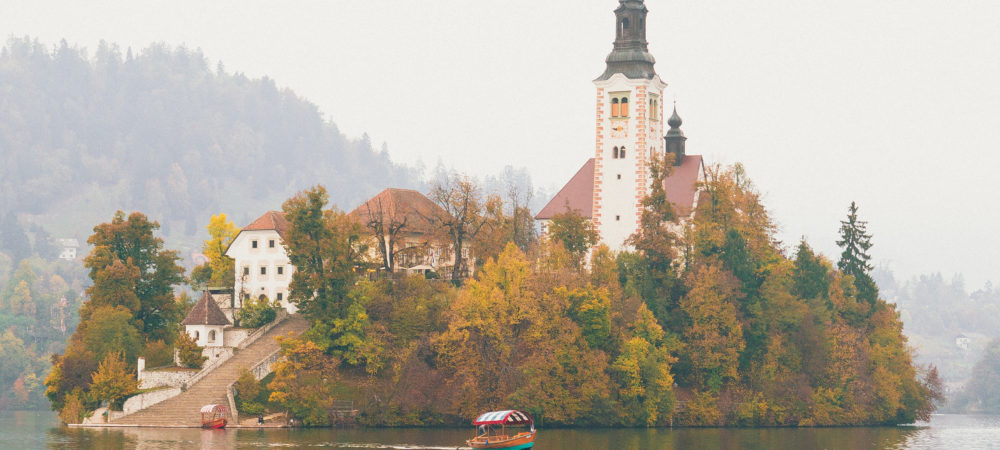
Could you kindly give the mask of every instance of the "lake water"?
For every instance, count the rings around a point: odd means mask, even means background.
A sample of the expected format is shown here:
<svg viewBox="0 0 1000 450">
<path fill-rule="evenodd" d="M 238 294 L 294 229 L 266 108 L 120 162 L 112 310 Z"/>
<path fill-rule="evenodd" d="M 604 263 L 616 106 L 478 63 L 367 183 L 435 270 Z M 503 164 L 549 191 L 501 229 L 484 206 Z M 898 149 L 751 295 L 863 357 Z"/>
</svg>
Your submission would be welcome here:
<svg viewBox="0 0 1000 450">
<path fill-rule="evenodd" d="M 1000 416 L 936 415 L 930 422 L 913 426 L 852 428 L 700 429 L 540 429 L 535 448 L 541 450 L 636 449 L 954 449 L 1000 448 Z M 460 429 L 372 429 L 358 428 L 289 430 L 285 429 L 258 430 L 254 429 L 207 430 L 191 429 L 84 429 L 61 426 L 54 414 L 47 412 L 1 412 L 0 417 L 0 449 L 66 448 L 120 448 L 133 449 L 216 448 L 309 448 L 366 449 L 460 449 L 473 431 L 472 427 Z"/>
</svg>

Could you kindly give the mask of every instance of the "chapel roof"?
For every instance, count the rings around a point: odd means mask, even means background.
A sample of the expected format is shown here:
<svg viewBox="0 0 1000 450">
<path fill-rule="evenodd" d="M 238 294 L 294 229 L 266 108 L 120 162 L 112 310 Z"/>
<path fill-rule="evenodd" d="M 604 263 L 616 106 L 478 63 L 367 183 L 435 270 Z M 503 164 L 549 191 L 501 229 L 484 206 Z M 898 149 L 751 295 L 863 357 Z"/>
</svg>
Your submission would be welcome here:
<svg viewBox="0 0 1000 450">
<path fill-rule="evenodd" d="M 383 220 L 398 221 L 406 221 L 405 233 L 431 233 L 433 226 L 430 218 L 448 214 L 443 208 L 418 191 L 409 189 L 388 188 L 362 203 L 347 215 L 348 217 L 363 225 L 367 224 L 373 219 L 378 220 L 379 214 L 383 215 Z"/>
<path fill-rule="evenodd" d="M 182 325 L 200 325 L 227 326 L 232 324 L 214 300 L 210 292 L 206 290 L 199 301 L 193 306 L 182 323 Z"/>
<path fill-rule="evenodd" d="M 594 158 L 590 158 L 584 164 L 562 189 L 549 201 L 534 218 L 544 220 L 549 219 L 568 210 L 573 210 L 581 216 L 587 218 L 592 218 L 593 206 L 594 166 Z"/>
<path fill-rule="evenodd" d="M 555 215 L 565 212 L 568 207 L 586 218 L 592 218 L 594 179 L 594 159 L 590 158 L 583 166 L 534 218 L 541 220 L 551 219 Z M 664 181 L 664 188 L 667 199 L 673 206 L 678 217 L 688 217 L 692 212 L 697 200 L 697 181 L 703 162 L 702 155 L 685 155 L 679 166 L 674 166 L 670 175 Z"/>
</svg>

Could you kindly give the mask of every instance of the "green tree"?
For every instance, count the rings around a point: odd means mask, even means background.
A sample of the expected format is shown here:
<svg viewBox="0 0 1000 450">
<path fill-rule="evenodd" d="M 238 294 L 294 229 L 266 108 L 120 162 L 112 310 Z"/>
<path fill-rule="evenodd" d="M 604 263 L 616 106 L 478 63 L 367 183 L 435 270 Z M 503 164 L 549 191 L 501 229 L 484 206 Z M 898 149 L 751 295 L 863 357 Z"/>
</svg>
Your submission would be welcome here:
<svg viewBox="0 0 1000 450">
<path fill-rule="evenodd" d="M 377 367 L 376 359 L 365 337 L 368 319 L 360 298 L 353 291 L 357 277 L 355 270 L 362 262 L 362 233 L 360 225 L 346 218 L 342 211 L 324 210 L 328 199 L 327 191 L 321 185 L 290 198 L 282 205 L 290 224 L 284 239 L 290 261 L 296 268 L 291 280 L 289 299 L 297 305 L 301 313 L 313 323 L 308 333 L 311 339 L 329 354 L 340 357 L 352 364 L 367 362 L 375 364 L 370 368 Z"/>
<path fill-rule="evenodd" d="M 857 213 L 859 209 L 853 200 L 849 208 L 847 220 L 841 221 L 840 234 L 840 239 L 835 243 L 843 249 L 841 257 L 837 264 L 842 273 L 853 277 L 855 286 L 858 290 L 858 297 L 866 301 L 870 304 L 874 304 L 878 297 L 877 287 L 870 274 L 873 267 L 870 263 L 871 256 L 867 253 L 872 246 L 871 235 L 867 231 L 867 222 L 859 220 Z"/>
<path fill-rule="evenodd" d="M 803 299 L 826 297 L 829 289 L 830 281 L 830 276 L 828 267 L 820 256 L 816 255 L 803 237 L 796 251 L 794 266 L 792 293 Z"/>
<path fill-rule="evenodd" d="M 129 322 L 132 317 L 128 310 L 121 306 L 102 306 L 95 309 L 91 318 L 81 324 L 76 334 L 87 349 L 95 354 L 95 360 L 101 361 L 109 354 L 114 353 L 119 354 L 132 365 L 143 347 L 143 339 L 138 331 Z"/>
<path fill-rule="evenodd" d="M 181 366 L 189 368 L 201 368 L 204 363 L 207 359 L 203 354 L 202 347 L 198 346 L 195 340 L 185 332 L 181 331 L 175 340 L 174 345 L 178 353 L 178 358 Z"/>
<path fill-rule="evenodd" d="M 91 393 L 96 399 L 108 401 L 109 410 L 118 405 L 121 400 L 137 391 L 138 387 L 138 382 L 127 369 L 126 363 L 120 353 L 109 353 L 102 361 L 92 378 Z"/>
<path fill-rule="evenodd" d="M 257 328 L 274 321 L 277 316 L 275 305 L 265 297 L 264 298 L 256 299 L 251 298 L 244 301 L 242 307 L 236 312 L 236 317 L 241 327 L 250 328 Z"/>
<path fill-rule="evenodd" d="M 278 337 L 285 359 L 276 363 L 274 367 L 275 377 L 268 386 L 272 391 L 268 400 L 285 408 L 306 426 L 322 426 L 330 424 L 329 412 L 335 398 L 334 387 L 339 379 L 337 369 L 339 363 L 337 359 L 328 355 L 311 340 Z"/>
<path fill-rule="evenodd" d="M 90 316 L 89 310 L 104 305 L 113 306 L 120 305 L 129 309 L 133 316 L 132 322 L 146 338 L 167 340 L 173 338 L 173 332 L 182 312 L 178 308 L 173 295 L 173 286 L 184 281 L 184 269 L 176 263 L 179 259 L 175 251 L 163 250 L 163 239 L 154 236 L 154 231 L 159 228 L 158 222 L 150 222 L 145 215 L 136 212 L 126 217 L 123 212 L 117 211 L 111 222 L 100 224 L 94 228 L 94 233 L 87 241 L 95 247 L 84 262 L 95 284 L 86 290 L 91 299 L 80 311 L 83 320 Z"/>
<path fill-rule="evenodd" d="M 565 212 L 554 215 L 548 224 L 547 231 L 551 239 L 561 243 L 572 256 L 577 267 L 582 267 L 584 258 L 587 253 L 599 240 L 599 236 L 592 222 L 575 211 L 568 208 Z"/>
</svg>

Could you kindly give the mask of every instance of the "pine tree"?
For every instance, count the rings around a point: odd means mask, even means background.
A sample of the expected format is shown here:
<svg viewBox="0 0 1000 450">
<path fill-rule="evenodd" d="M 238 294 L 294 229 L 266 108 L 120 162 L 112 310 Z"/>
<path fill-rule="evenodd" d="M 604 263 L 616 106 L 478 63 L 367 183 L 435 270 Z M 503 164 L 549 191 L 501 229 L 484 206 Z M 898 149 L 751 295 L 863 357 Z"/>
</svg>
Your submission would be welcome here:
<svg viewBox="0 0 1000 450">
<path fill-rule="evenodd" d="M 852 200 L 847 220 L 841 222 L 840 234 L 842 238 L 835 243 L 844 249 L 837 266 L 844 274 L 854 276 L 855 286 L 858 290 L 858 298 L 874 303 L 877 297 L 877 287 L 870 274 L 873 267 L 870 263 L 871 256 L 867 252 L 872 247 L 871 236 L 867 231 L 867 221 L 860 221 L 857 215 L 858 207 Z"/>
</svg>

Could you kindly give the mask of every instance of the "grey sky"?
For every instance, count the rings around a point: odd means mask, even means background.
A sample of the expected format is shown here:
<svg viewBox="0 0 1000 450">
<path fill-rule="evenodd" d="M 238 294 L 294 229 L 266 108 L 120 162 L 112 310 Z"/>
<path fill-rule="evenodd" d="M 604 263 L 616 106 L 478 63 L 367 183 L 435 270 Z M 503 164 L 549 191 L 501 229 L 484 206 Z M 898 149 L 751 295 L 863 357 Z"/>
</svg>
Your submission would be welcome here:
<svg viewBox="0 0 1000 450">
<path fill-rule="evenodd" d="M 1000 278 L 994 259 L 1000 252 L 998 193 L 1000 178 L 1000 2 L 985 0 L 945 2 L 925 0 L 768 1 L 649 0 L 648 36 L 659 73 L 678 102 L 690 151 L 717 162 L 743 162 L 763 193 L 789 247 L 804 234 L 815 248 L 836 259 L 835 234 L 850 201 L 857 200 L 874 236 L 873 258 L 905 277 L 924 272 L 964 273 L 970 289 Z M 101 39 L 138 50 L 155 41 L 201 49 L 210 60 L 253 77 L 266 75 L 317 104 L 349 136 L 368 132 L 377 145 L 386 141 L 394 159 L 406 163 L 443 164 L 478 175 L 497 173 L 506 164 L 528 167 L 537 185 L 558 189 L 594 151 L 594 90 L 591 80 L 600 74 L 612 41 L 615 0 L 253 1 L 1 1 L 0 33 L 31 36 L 51 45 L 63 39 L 92 50 Z"/>
</svg>

